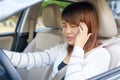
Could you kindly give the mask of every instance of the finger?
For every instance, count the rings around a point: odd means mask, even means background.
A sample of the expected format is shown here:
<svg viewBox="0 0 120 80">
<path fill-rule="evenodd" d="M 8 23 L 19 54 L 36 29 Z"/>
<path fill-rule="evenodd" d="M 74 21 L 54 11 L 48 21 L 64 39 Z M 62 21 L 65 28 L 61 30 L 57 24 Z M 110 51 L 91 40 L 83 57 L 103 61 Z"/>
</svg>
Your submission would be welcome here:
<svg viewBox="0 0 120 80">
<path fill-rule="evenodd" d="M 81 22 L 80 21 L 79 28 L 80 33 L 83 33 Z"/>
<path fill-rule="evenodd" d="M 89 33 L 87 36 L 87 39 L 89 39 L 92 34 L 93 33 Z"/>
<path fill-rule="evenodd" d="M 82 33 L 82 30 L 80 25 L 79 28 L 79 33 Z"/>
<path fill-rule="evenodd" d="M 81 21 L 79 25 L 82 30 L 83 30 L 83 25 Z"/>
<path fill-rule="evenodd" d="M 83 32 L 87 34 L 88 33 L 88 29 L 87 25 L 83 22 L 81 23 L 83 31 Z"/>
</svg>

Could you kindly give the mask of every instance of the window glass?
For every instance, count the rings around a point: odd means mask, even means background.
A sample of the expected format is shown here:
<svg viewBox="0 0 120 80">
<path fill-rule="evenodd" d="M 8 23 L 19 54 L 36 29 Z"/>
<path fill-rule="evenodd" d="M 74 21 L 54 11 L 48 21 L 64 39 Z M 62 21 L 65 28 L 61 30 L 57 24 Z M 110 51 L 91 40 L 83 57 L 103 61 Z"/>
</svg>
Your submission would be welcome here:
<svg viewBox="0 0 120 80">
<path fill-rule="evenodd" d="M 108 4 L 113 13 L 114 17 L 116 14 L 116 16 L 120 16 L 120 0 L 114 0 L 116 1 L 109 0 L 111 1 L 107 1 Z"/>
<path fill-rule="evenodd" d="M 15 32 L 16 27 L 18 20 L 19 16 L 19 12 L 18 14 L 12 16 L 1 22 L 0 23 L 0 33 L 14 32 Z"/>
</svg>

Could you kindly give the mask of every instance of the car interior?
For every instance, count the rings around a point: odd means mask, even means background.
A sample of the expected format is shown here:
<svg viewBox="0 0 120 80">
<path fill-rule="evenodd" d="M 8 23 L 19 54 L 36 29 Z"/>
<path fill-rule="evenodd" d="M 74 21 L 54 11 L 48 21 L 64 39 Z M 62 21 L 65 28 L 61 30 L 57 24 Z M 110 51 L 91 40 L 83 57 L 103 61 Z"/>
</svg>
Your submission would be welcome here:
<svg viewBox="0 0 120 80">
<path fill-rule="evenodd" d="M 37 4 L 31 8 L 25 10 L 26 13 L 23 12 L 24 15 L 22 19 L 23 22 L 21 22 L 24 27 L 23 28 L 20 32 L 22 31 L 24 34 L 27 30 L 31 32 L 29 32 L 28 38 L 27 38 L 23 36 L 23 38 L 28 39 L 29 42 L 25 41 L 26 47 L 22 48 L 23 52 L 27 53 L 32 52 L 42 51 L 58 44 L 61 43 L 65 42 L 60 26 L 61 24 L 61 11 L 62 11 L 58 5 L 54 4 L 47 5 L 43 10 L 42 13 L 42 22 L 44 26 L 47 29 L 42 29 L 38 30 L 34 35 L 35 27 L 32 26 L 36 26 L 38 14 L 40 13 L 34 8 L 40 9 L 40 4 L 41 6 L 42 2 Z M 109 70 L 111 70 L 119 66 L 120 66 L 120 28 L 120 17 L 114 17 L 117 15 L 113 15 L 113 14 L 109 7 L 107 3 L 108 0 L 71 0 L 70 1 L 71 2 L 83 1 L 87 1 L 93 4 L 96 8 L 98 12 L 99 20 L 99 36 L 103 44 L 102 46 L 108 50 L 110 52 L 111 56 L 111 62 L 109 68 Z M 51 65 L 46 67 L 40 68 L 34 68 L 28 71 L 29 70 L 23 69 L 17 69 L 17 70 L 22 78 L 22 80 L 46 80 L 47 76 L 46 73 L 51 73 L 52 66 Z M 0 43 L 0 47 L 4 49 L 11 50 L 12 45 L 13 41 L 13 37 L 9 36 L 6 37 L 0 37 Z M 95 78 L 93 79 L 91 78 L 90 80 L 95 80 Z M 36 15 L 34 18 L 32 15 Z M 18 37 L 16 38 L 20 39 L 20 37 Z M 34 9 L 34 13 L 32 13 L 33 11 Z M 69 1 L 70 0 L 66 0 L 67 1 Z M 30 18 L 31 16 L 33 17 L 31 18 Z M 114 80 L 113 78 L 112 80 Z M 17 48 L 16 49 L 17 51 Z"/>
<path fill-rule="evenodd" d="M 99 15 L 99 22 L 100 20 L 99 28 L 100 26 L 99 31 L 99 35 L 100 37 L 103 42 L 104 45 L 105 43 L 104 47 L 108 49 L 107 50 L 111 53 L 112 59 L 110 65 L 110 69 L 113 69 L 118 64 L 120 60 L 119 61 L 120 57 L 119 59 L 120 56 L 118 56 L 120 52 L 119 50 L 120 44 L 120 39 L 118 37 L 119 33 L 117 31 L 119 27 L 120 26 L 116 25 L 116 23 L 111 11 L 105 0 L 86 0 L 88 1 L 95 5 L 96 9 L 97 8 Z M 61 35 L 58 35 L 56 37 L 56 34 L 49 33 L 49 31 L 47 32 L 43 32 L 46 34 L 42 34 L 41 31 L 39 34 L 39 31 L 33 41 L 29 44 L 25 50 L 25 52 L 26 52 L 33 49 L 33 47 L 32 49 L 28 49 L 30 48 L 34 46 L 34 51 L 45 50 L 43 49 L 50 48 L 52 44 L 52 46 L 53 46 L 59 43 L 62 43 L 60 42 L 65 40 L 60 40 Z M 49 20 L 48 19 L 48 18 L 51 19 L 51 18 L 50 18 L 46 15 L 49 15 L 51 17 L 51 14 L 45 14 L 47 17 L 47 18 L 44 17 L 44 10 L 43 12 L 43 16 L 42 16 L 44 20 L 43 21 L 44 25 L 48 23 L 47 22 L 45 19 Z M 42 41 L 47 40 L 48 38 L 49 40 L 50 41 L 46 41 L 47 45 L 43 42 Z M 48 25 L 50 28 L 51 26 L 52 25 L 53 28 L 54 26 L 51 24 Z M 33 74 L 33 72 L 31 72 L 31 77 Z M 47 6 L 48 9 L 51 6 Z M 57 35 L 59 33 L 59 31 L 57 31 Z M 45 12 L 45 13 L 49 13 L 50 12 Z M 43 43 L 44 45 L 44 46 L 40 44 L 42 44 Z M 56 10 L 60 10 L 59 8 Z M 59 17 L 58 15 L 55 17 Z M 47 9 L 46 11 L 48 11 Z M 43 40 L 41 41 L 39 40 Z M 44 78 L 43 80 L 45 80 Z M 59 12 L 60 14 L 60 11 Z M 57 41 L 59 42 L 56 42 Z"/>
</svg>

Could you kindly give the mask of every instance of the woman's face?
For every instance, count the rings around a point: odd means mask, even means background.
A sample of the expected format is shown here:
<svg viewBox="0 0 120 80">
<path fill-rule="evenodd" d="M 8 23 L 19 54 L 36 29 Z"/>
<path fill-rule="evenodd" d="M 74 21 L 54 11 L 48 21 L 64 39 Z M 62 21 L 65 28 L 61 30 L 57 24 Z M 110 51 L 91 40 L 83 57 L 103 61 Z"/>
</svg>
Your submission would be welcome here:
<svg viewBox="0 0 120 80">
<path fill-rule="evenodd" d="M 62 27 L 63 33 L 68 44 L 70 45 L 74 45 L 75 40 L 77 35 L 79 31 L 79 27 L 76 25 L 68 23 L 64 21 L 63 20 Z"/>
</svg>

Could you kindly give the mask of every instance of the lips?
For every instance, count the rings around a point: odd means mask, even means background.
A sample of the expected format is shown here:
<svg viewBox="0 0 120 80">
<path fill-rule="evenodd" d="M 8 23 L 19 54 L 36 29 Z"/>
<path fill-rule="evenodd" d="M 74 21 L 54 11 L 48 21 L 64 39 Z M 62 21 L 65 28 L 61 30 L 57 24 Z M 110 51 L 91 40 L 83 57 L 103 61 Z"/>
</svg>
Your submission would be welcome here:
<svg viewBox="0 0 120 80">
<path fill-rule="evenodd" d="M 68 41 L 72 41 L 73 39 L 73 37 L 67 36 L 66 38 Z"/>
</svg>

